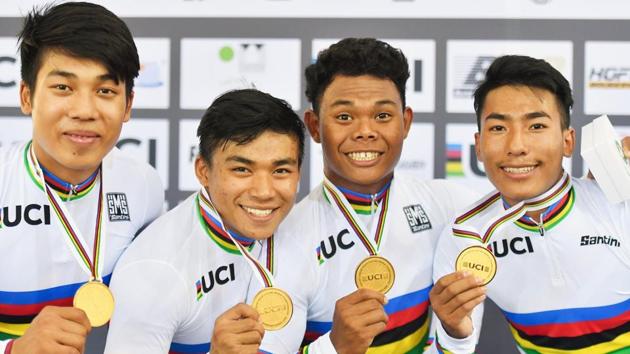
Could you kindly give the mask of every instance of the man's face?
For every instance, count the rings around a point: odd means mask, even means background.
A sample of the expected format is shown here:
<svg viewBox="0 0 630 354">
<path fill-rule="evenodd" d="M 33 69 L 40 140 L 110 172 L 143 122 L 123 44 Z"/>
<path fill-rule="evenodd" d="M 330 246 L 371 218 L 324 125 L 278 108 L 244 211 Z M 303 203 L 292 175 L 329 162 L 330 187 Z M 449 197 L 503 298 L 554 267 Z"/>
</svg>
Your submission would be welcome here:
<svg viewBox="0 0 630 354">
<path fill-rule="evenodd" d="M 132 97 L 126 97 L 124 82 L 116 82 L 102 64 L 91 60 L 73 57 L 54 51 L 44 53 L 34 88 L 28 87 L 23 82 L 20 89 L 21 107 L 23 114 L 32 115 L 33 127 L 33 147 L 40 163 L 60 178 L 72 183 L 77 183 L 88 177 L 99 165 L 106 154 L 112 149 L 118 138 L 124 122 L 128 121 L 130 117 Z"/>
<path fill-rule="evenodd" d="M 324 174 L 336 185 L 364 193 L 376 193 L 387 183 L 401 155 L 403 141 L 407 136 L 413 116 L 410 108 L 404 108 L 398 91 L 393 81 L 372 76 L 345 76 L 339 75 L 334 78 L 321 97 L 319 114 L 307 110 L 305 118 L 307 126 L 314 140 L 322 145 L 324 157 Z"/>
<path fill-rule="evenodd" d="M 562 117 L 556 96 L 547 90 L 522 86 L 514 86 L 506 85 L 490 91 L 486 98 L 481 115 L 481 131 L 475 134 L 476 151 L 478 159 L 483 162 L 488 177 L 510 205 L 540 195 L 552 187 L 562 175 L 562 158 L 571 156 L 574 145 L 575 133 L 572 128 L 563 130 L 561 126 Z"/>
<path fill-rule="evenodd" d="M 210 167 L 201 157 L 197 157 L 195 166 L 197 178 L 206 189 L 226 228 L 244 236 L 255 239 L 265 239 L 271 236 L 294 204 L 299 179 L 298 156 L 298 143 L 296 138 L 290 135 L 267 131 L 248 143 L 240 145 L 230 141 L 224 148 L 221 144 L 213 153 Z"/>
</svg>

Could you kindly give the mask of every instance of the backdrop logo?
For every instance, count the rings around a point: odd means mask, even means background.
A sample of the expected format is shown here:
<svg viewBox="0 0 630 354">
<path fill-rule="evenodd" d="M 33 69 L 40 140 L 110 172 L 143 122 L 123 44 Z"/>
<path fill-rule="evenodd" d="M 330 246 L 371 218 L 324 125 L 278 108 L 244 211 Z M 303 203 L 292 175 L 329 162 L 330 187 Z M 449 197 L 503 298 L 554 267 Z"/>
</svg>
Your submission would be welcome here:
<svg viewBox="0 0 630 354">
<path fill-rule="evenodd" d="M 446 149 L 447 160 L 446 165 L 446 177 L 463 177 L 464 175 L 463 167 L 462 162 L 462 144 L 447 144 Z"/>
<path fill-rule="evenodd" d="M 477 86 L 484 78 L 487 70 L 496 57 L 494 56 L 488 56 L 484 55 L 484 56 L 458 58 L 458 65 L 456 81 L 457 83 L 452 91 L 455 98 L 471 98 Z"/>
<path fill-rule="evenodd" d="M 220 48 L 218 53 L 220 61 L 226 63 L 230 63 L 237 59 L 239 71 L 243 73 L 261 73 L 265 71 L 266 65 L 266 46 L 262 43 L 250 43 L 244 42 L 234 48 L 233 46 L 227 45 Z"/>
<path fill-rule="evenodd" d="M 423 61 L 421 60 L 414 60 L 414 66 L 413 91 L 419 93 L 423 91 L 422 83 L 423 73 Z"/>
<path fill-rule="evenodd" d="M 138 87 L 153 88 L 162 86 L 164 83 L 162 79 L 161 68 L 159 63 L 154 61 L 149 62 L 145 62 L 141 63 L 139 75 L 135 82 Z"/>
<path fill-rule="evenodd" d="M 446 144 L 446 154 L 447 158 L 446 167 L 446 177 L 465 177 L 468 170 L 473 175 L 479 177 L 485 177 L 486 175 L 484 171 L 480 168 L 479 163 L 476 157 L 475 144 Z M 465 170 L 464 161 L 469 161 L 468 168 Z M 467 154 L 467 159 L 464 158 L 464 154 Z"/>
<path fill-rule="evenodd" d="M 15 76 L 16 72 L 15 66 L 17 61 L 16 58 L 9 56 L 0 56 L 0 88 L 6 88 L 13 87 L 17 85 L 17 81 Z"/>
<path fill-rule="evenodd" d="M 623 67 L 612 66 L 608 67 L 594 67 L 590 69 L 588 87 L 597 89 L 601 88 L 608 89 L 630 89 L 630 67 Z"/>
</svg>

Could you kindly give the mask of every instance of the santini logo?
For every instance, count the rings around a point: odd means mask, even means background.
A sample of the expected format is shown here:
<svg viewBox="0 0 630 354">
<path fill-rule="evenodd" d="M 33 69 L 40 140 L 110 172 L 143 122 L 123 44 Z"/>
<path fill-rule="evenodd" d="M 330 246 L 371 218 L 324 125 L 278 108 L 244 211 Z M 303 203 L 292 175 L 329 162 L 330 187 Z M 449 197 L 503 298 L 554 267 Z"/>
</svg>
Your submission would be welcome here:
<svg viewBox="0 0 630 354">
<path fill-rule="evenodd" d="M 585 246 L 596 245 L 600 244 L 607 245 L 614 247 L 620 247 L 621 245 L 620 241 L 610 236 L 590 236 L 586 235 L 581 237 L 580 246 Z"/>
</svg>

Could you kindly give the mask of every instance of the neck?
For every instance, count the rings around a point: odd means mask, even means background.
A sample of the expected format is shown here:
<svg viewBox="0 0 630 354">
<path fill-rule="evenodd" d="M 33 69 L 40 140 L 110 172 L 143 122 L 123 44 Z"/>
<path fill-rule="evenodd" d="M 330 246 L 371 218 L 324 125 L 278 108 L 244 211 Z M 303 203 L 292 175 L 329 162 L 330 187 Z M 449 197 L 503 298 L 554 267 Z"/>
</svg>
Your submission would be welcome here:
<svg viewBox="0 0 630 354">
<path fill-rule="evenodd" d="M 34 153 L 40 166 L 51 174 L 64 182 L 74 185 L 78 185 L 93 175 L 99 167 L 84 169 L 74 169 L 66 167 L 58 162 L 49 155 L 37 144 L 33 141 L 32 145 L 34 150 Z"/>
<path fill-rule="evenodd" d="M 345 193 L 348 191 L 371 196 L 372 195 L 378 194 L 389 186 L 393 178 L 393 172 L 378 181 L 374 183 L 368 184 L 360 184 L 356 183 L 343 179 L 337 178 L 331 174 L 325 172 L 326 178 L 341 190 Z"/>
</svg>

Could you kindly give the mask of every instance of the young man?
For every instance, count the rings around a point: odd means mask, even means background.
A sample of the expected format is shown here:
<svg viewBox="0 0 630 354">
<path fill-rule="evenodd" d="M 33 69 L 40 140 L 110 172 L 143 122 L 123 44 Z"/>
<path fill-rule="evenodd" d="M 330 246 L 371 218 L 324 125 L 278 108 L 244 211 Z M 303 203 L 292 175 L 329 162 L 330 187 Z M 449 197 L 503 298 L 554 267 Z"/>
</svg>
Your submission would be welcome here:
<svg viewBox="0 0 630 354">
<path fill-rule="evenodd" d="M 436 287 L 444 290 L 431 297 L 434 308 L 449 330 L 461 330 L 465 325 L 460 318 L 448 317 L 450 297 L 466 297 L 473 287 L 453 286 L 451 282 L 456 258 L 465 249 L 471 246 L 480 246 L 489 250 L 496 259 L 496 276 L 486 287 L 488 295 L 504 312 L 520 353 L 620 353 L 630 351 L 630 202 L 610 204 L 595 181 L 571 178 L 562 167 L 562 158 L 571 156 L 575 142 L 575 132 L 570 126 L 570 109 L 573 103 L 569 83 L 561 74 L 545 61 L 523 56 L 504 56 L 495 60 L 475 93 L 475 106 L 479 131 L 475 136 L 477 156 L 484 163 L 486 174 L 497 190 L 477 202 L 445 231 L 437 250 L 435 270 Z"/>
<path fill-rule="evenodd" d="M 262 348 L 274 352 L 296 349 L 306 329 L 304 352 L 391 353 L 421 352 L 428 343 L 430 323 L 429 291 L 432 286 L 433 251 L 436 246 L 439 233 L 456 212 L 472 202 L 475 197 L 474 193 L 446 181 L 423 181 L 393 173 L 412 121 L 412 109 L 405 106 L 405 83 L 409 76 L 407 61 L 402 52 L 379 40 L 348 38 L 337 43 L 319 54 L 317 61 L 306 69 L 307 95 L 313 107 L 305 113 L 305 122 L 314 140 L 323 145 L 325 181 L 294 208 L 278 233 L 286 231 L 300 236 L 304 243 L 311 242 L 308 261 L 318 278 L 304 281 L 303 295 L 297 298 L 292 321 L 285 331 L 267 333 Z M 450 347 L 457 347 L 458 341 L 441 335 Z M 368 269 L 381 267 L 384 271 L 373 274 Z M 377 292 L 363 287 L 382 288 Z M 375 285 L 366 284 L 376 277 Z"/>
<path fill-rule="evenodd" d="M 33 11 L 26 17 L 20 37 L 20 50 L 22 65 L 21 110 L 33 118 L 33 139 L 24 145 L 0 150 L 0 313 L 0 353 L 82 353 L 94 313 L 72 307 L 73 302 L 85 310 L 85 290 L 95 291 L 109 301 L 95 303 L 103 313 L 112 305 L 106 286 L 114 264 L 139 230 L 160 214 L 164 199 L 162 185 L 155 170 L 125 157 L 114 147 L 124 122 L 129 121 L 133 96 L 133 81 L 139 70 L 138 55 L 130 32 L 124 22 L 101 6 L 85 3 L 66 3 Z"/>
<path fill-rule="evenodd" d="M 297 190 L 304 147 L 304 125 L 286 102 L 259 91 L 249 89 L 229 92 L 214 101 L 202 118 L 197 134 L 200 139 L 200 153 L 195 162 L 195 171 L 202 188 L 177 207 L 160 218 L 145 230 L 123 256 L 117 266 L 112 279 L 112 289 L 117 299 L 117 307 L 110 326 L 105 352 L 126 354 L 185 353 L 225 353 L 256 353 L 264 332 L 257 310 L 250 306 L 262 289 L 282 289 L 295 302 L 296 288 L 285 288 L 273 281 L 273 277 L 294 278 L 301 275 L 301 264 L 308 256 L 301 251 L 299 234 L 274 236 L 275 230 L 293 206 Z"/>
</svg>

